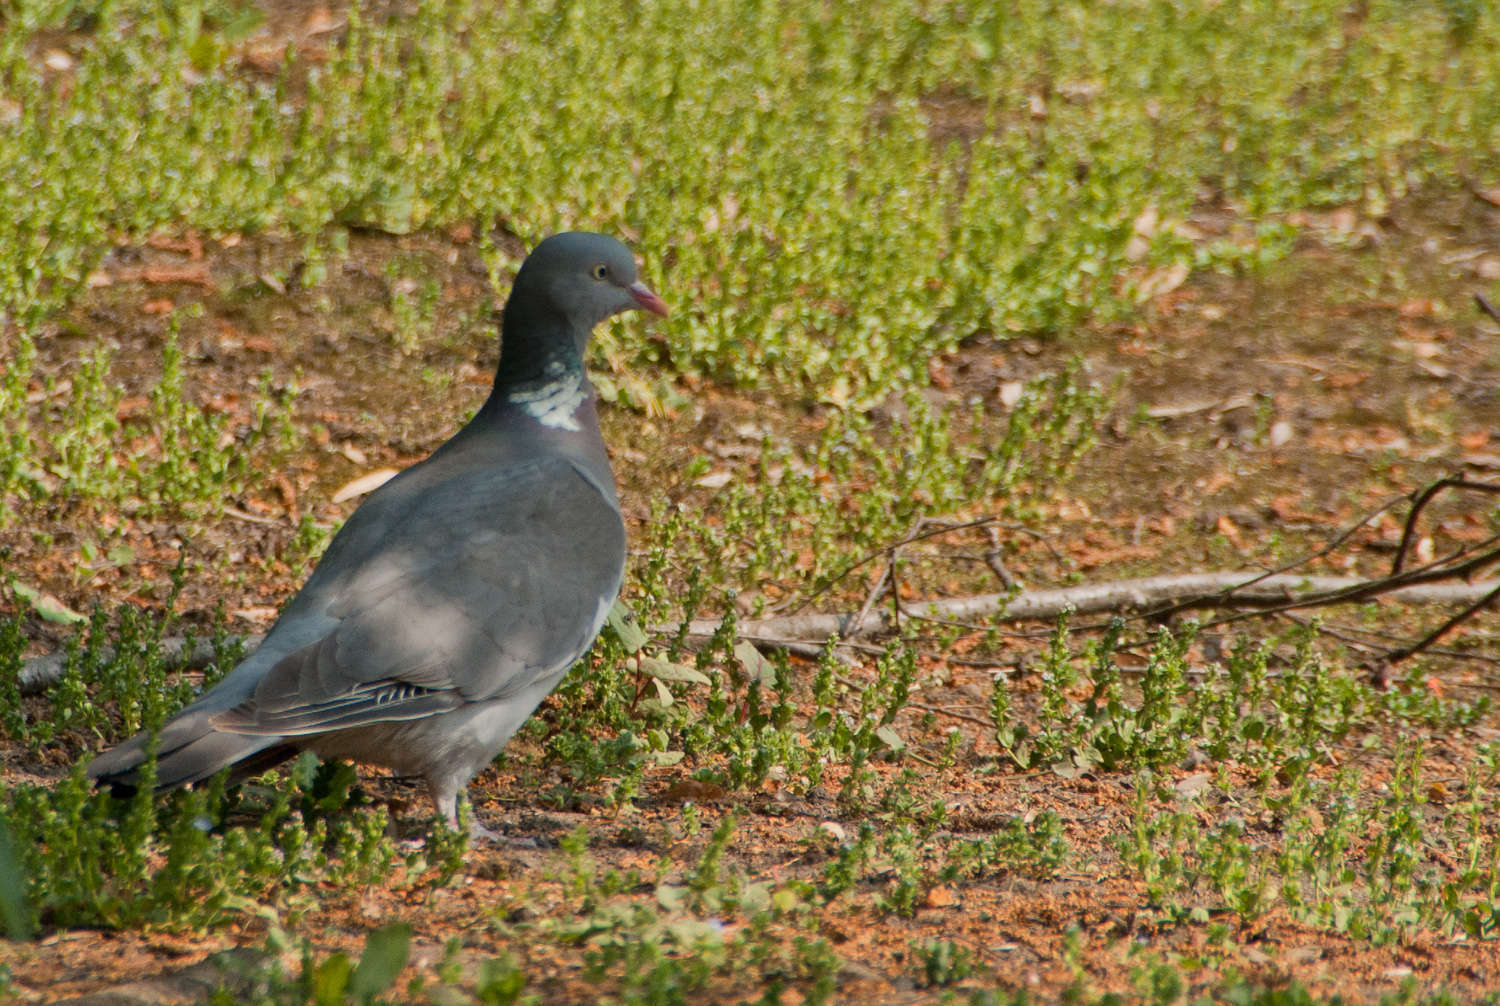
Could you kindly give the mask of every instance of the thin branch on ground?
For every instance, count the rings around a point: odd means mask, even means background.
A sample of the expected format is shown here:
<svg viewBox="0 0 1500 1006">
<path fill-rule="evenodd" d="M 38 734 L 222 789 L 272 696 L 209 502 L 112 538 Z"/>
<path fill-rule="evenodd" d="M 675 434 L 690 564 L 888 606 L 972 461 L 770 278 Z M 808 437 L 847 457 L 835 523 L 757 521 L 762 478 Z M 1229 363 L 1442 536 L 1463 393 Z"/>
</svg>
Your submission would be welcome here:
<svg viewBox="0 0 1500 1006">
<path fill-rule="evenodd" d="M 1176 609 L 1222 606 L 1225 591 L 1235 587 L 1232 604 L 1276 611 L 1385 597 L 1406 604 L 1471 604 L 1499 585 L 1500 581 L 1436 584 L 1425 574 L 1375 581 L 1352 577 L 1280 574 L 1266 578 L 1257 572 L 1227 572 L 1178 574 L 1072 587 L 971 596 L 907 604 L 906 615 L 957 620 L 979 617 L 1010 622 L 1054 619 L 1065 612 L 1082 614 L 1150 612 L 1169 601 Z M 743 638 L 751 640 L 785 640 L 816 646 L 836 635 L 841 639 L 876 637 L 893 630 L 887 613 L 875 611 L 851 634 L 852 613 L 790 615 L 739 623 Z M 710 637 L 719 621 L 703 619 L 690 622 L 688 636 Z M 978 632 L 986 626 L 972 626 Z M 1253 586 L 1244 586 L 1253 577 Z"/>
<path fill-rule="evenodd" d="M 1220 606 L 1226 590 L 1236 588 L 1232 602 L 1243 607 L 1259 607 L 1261 614 L 1279 614 L 1306 607 L 1363 601 L 1379 596 L 1405 604 L 1466 604 L 1465 618 L 1494 600 L 1500 590 L 1500 581 L 1490 580 L 1467 583 L 1430 583 L 1431 571 L 1414 571 L 1375 582 L 1352 577 L 1280 575 L 1269 577 L 1239 571 L 1169 575 L 1074 587 L 951 598 L 909 605 L 903 611 L 907 618 L 937 619 L 976 631 L 987 631 L 990 626 L 965 624 L 961 619 L 981 617 L 997 622 L 1052 621 L 1065 612 L 1084 614 L 1150 612 L 1169 599 L 1174 610 Z M 866 650 L 880 650 L 861 641 L 886 634 L 894 629 L 889 613 L 873 610 L 855 632 L 850 630 L 855 615 L 834 613 L 781 616 L 739 623 L 740 637 L 758 646 L 781 649 L 811 659 L 818 659 L 830 638 L 838 636 L 839 645 Z M 66 655 L 62 651 L 25 660 L 18 679 L 22 694 L 36 694 L 61 678 Z M 165 664 L 172 670 L 202 668 L 214 658 L 212 643 L 199 639 L 191 649 L 181 637 L 162 640 Z M 711 638 L 720 621 L 700 618 L 688 624 L 688 637 Z M 243 639 L 248 651 L 258 646 L 262 636 L 254 634 Z M 1437 634 L 1444 634 L 1463 619 L 1455 618 Z M 1205 624 L 1220 625 L 1242 614 Z M 655 627 L 654 631 L 674 632 L 674 627 Z M 1244 587 L 1250 577 L 1256 578 L 1252 587 Z"/>
<path fill-rule="evenodd" d="M 937 706 L 909 700 L 906 707 L 919 710 L 992 729 L 996 726 L 993 721 L 944 707 Z"/>
<path fill-rule="evenodd" d="M 1405 641 L 1407 637 L 1375 629 L 1320 622 L 1288 613 L 1277 616 L 1302 627 L 1314 629 L 1320 633 L 1359 649 L 1374 653 L 1383 653 L 1389 649 L 1388 643 L 1392 641 Z M 1500 664 L 1500 657 L 1468 651 L 1430 646 L 1422 651 L 1430 656 L 1465 661 L 1476 661 L 1493 664 Z"/>
<path fill-rule="evenodd" d="M 891 582 L 894 571 L 894 561 L 888 563 L 874 585 L 868 593 L 864 602 L 851 623 L 852 631 L 857 631 L 858 626 L 860 625 Z"/>
<path fill-rule="evenodd" d="M 985 526 L 1000 521 L 997 516 L 992 515 L 965 522 L 938 527 L 931 530 L 923 530 L 927 517 L 920 520 L 912 532 L 900 539 L 882 546 L 847 565 L 837 573 L 828 578 L 824 584 L 813 591 L 792 610 L 792 617 L 804 610 L 814 601 L 854 572 L 876 559 L 887 555 L 893 550 L 921 540 L 954 531 Z"/>
<path fill-rule="evenodd" d="M 1237 590 L 1253 587 L 1265 578 L 1289 572 L 1297 568 L 1308 565 L 1337 551 L 1356 533 L 1372 521 L 1410 498 L 1410 495 L 1398 495 L 1389 499 L 1367 512 L 1319 549 L 1309 555 L 1299 557 L 1280 566 L 1263 572 L 1241 584 L 1224 590 L 1224 607 L 1233 607 L 1232 596 Z M 1164 620 L 1186 609 L 1183 604 L 1165 606 L 1158 610 L 1146 613 L 1144 617 L 1156 620 Z"/>
<path fill-rule="evenodd" d="M 1500 583 L 1486 595 L 1456 614 L 1418 641 L 1407 646 L 1393 650 L 1374 660 L 1371 665 L 1372 674 L 1383 683 L 1392 667 L 1401 662 L 1424 651 L 1461 623 L 1467 620 L 1479 611 L 1493 604 L 1500 595 Z"/>
<path fill-rule="evenodd" d="M 1404 526 L 1402 537 L 1392 562 L 1391 572 L 1394 575 L 1400 572 L 1416 529 L 1422 511 L 1437 494 L 1446 489 L 1453 489 L 1477 491 L 1500 495 L 1500 485 L 1469 479 L 1461 475 L 1453 475 L 1433 482 L 1420 492 L 1415 499 Z"/>
<path fill-rule="evenodd" d="M 1500 309 L 1498 309 L 1481 293 L 1475 293 L 1474 297 L 1479 308 L 1493 319 L 1500 323 Z"/>
<path fill-rule="evenodd" d="M 1441 479 L 1414 493 L 1391 500 L 1365 515 L 1317 552 L 1275 570 L 1178 574 L 1064 588 L 1004 592 L 902 604 L 898 578 L 899 549 L 914 542 L 954 531 L 995 525 L 995 516 L 955 524 L 924 517 L 903 538 L 861 558 L 817 590 L 790 614 L 740 622 L 740 637 L 758 646 L 778 648 L 816 660 L 834 637 L 840 646 L 864 649 L 857 641 L 899 631 L 904 617 L 971 631 L 992 631 L 998 622 L 1051 621 L 1064 613 L 1083 615 L 1111 613 L 1158 621 L 1187 609 L 1242 608 L 1202 625 L 1209 629 L 1250 617 L 1265 617 L 1308 608 L 1358 603 L 1381 597 L 1407 604 L 1461 604 L 1465 608 L 1419 640 L 1371 659 L 1379 674 L 1425 650 L 1462 623 L 1500 599 L 1500 580 L 1470 581 L 1483 570 L 1500 562 L 1500 533 L 1411 569 L 1402 569 L 1420 515 L 1438 493 L 1446 489 L 1500 493 L 1500 485 L 1455 475 Z M 1289 573 L 1341 547 L 1360 528 L 1405 499 L 1412 503 L 1390 576 L 1371 579 Z M 883 554 L 888 564 L 857 613 L 801 614 L 805 606 L 850 573 Z M 21 694 L 34 694 L 61 678 L 65 657 L 61 651 L 25 661 L 18 677 Z M 189 649 L 181 638 L 162 641 L 167 667 L 178 670 L 204 666 L 214 657 L 212 645 L 201 640 Z M 686 627 L 687 637 L 711 637 L 719 627 L 718 620 L 694 619 Z M 890 612 L 877 610 L 878 599 L 888 592 L 892 601 Z M 679 632 L 682 627 L 655 627 L 656 632 Z M 246 637 L 252 649 L 262 637 Z M 985 625 L 965 620 L 983 618 Z"/>
<path fill-rule="evenodd" d="M 1000 582 L 1000 586 L 1006 590 L 1016 589 L 1018 583 L 1003 562 L 1002 555 L 1002 545 L 997 527 L 991 525 L 985 529 L 987 538 L 991 546 L 984 554 L 984 561 Z M 1041 541 L 1050 549 L 1051 545 L 1042 537 Z"/>
<path fill-rule="evenodd" d="M 1249 618 L 1304 608 L 1359 602 L 1377 597 L 1402 593 L 1414 587 L 1439 585 L 1445 580 L 1458 591 L 1450 599 L 1455 603 L 1470 603 L 1485 592 L 1460 589 L 1453 580 L 1471 587 L 1480 585 L 1468 579 L 1485 568 L 1500 562 L 1500 549 L 1481 553 L 1461 563 L 1456 561 L 1473 550 L 1466 546 L 1415 569 L 1381 578 L 1369 579 L 1329 577 L 1304 577 L 1309 581 L 1347 581 L 1349 586 L 1312 593 L 1304 597 L 1262 607 L 1257 611 L 1242 611 L 1205 623 L 1205 627 L 1215 627 Z M 1245 601 L 1237 587 L 1229 601 L 1213 606 L 1225 606 Z M 1487 545 L 1500 541 L 1500 536 L 1493 536 L 1480 544 Z M 1486 589 L 1494 582 L 1485 580 Z"/>
<path fill-rule="evenodd" d="M 161 640 L 162 660 L 165 669 L 173 671 L 184 671 L 201 669 L 211 664 L 217 654 L 212 639 L 194 638 L 190 647 L 185 637 L 168 637 Z M 25 660 L 18 676 L 18 685 L 21 695 L 37 694 L 63 677 L 66 660 L 66 651 L 61 650 Z M 239 638 L 248 653 L 258 647 L 265 635 L 257 633 Z M 100 659 L 106 664 L 115 660 L 115 648 L 104 646 L 99 652 Z"/>
</svg>

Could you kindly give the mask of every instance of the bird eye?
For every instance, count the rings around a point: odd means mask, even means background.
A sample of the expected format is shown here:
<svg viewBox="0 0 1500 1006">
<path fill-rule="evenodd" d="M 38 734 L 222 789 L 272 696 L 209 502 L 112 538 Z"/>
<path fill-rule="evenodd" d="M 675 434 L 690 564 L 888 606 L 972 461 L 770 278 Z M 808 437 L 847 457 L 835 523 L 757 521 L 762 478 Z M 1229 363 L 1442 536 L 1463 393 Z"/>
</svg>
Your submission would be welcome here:
<svg viewBox="0 0 1500 1006">
<path fill-rule="evenodd" d="M 607 269 L 605 265 L 600 264 L 593 267 L 592 272 L 594 278 L 602 280 L 607 277 Z"/>
</svg>

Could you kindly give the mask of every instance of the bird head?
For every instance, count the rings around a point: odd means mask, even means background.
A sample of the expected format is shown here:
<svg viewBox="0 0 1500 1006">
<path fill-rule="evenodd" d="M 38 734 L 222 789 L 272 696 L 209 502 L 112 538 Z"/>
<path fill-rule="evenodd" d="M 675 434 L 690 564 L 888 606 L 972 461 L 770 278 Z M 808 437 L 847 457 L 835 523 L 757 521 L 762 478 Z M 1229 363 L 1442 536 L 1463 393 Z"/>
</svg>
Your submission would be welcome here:
<svg viewBox="0 0 1500 1006">
<path fill-rule="evenodd" d="M 565 317 L 573 330 L 585 335 L 601 322 L 614 315 L 630 310 L 643 309 L 659 315 L 668 314 L 667 305 L 638 278 L 636 263 L 629 249 L 616 239 L 605 235 L 582 232 L 567 232 L 548 237 L 535 247 L 517 275 L 511 298 L 536 298 L 552 311 Z"/>
</svg>

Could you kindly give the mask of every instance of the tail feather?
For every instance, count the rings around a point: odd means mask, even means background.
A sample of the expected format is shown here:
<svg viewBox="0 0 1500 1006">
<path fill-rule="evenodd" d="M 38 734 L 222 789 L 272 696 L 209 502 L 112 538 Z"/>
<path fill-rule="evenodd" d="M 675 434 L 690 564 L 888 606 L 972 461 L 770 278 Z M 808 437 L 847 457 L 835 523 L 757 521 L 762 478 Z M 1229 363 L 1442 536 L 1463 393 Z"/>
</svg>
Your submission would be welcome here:
<svg viewBox="0 0 1500 1006">
<path fill-rule="evenodd" d="M 156 767 L 158 791 L 203 781 L 226 767 L 235 766 L 235 777 L 244 777 L 272 767 L 296 752 L 296 748 L 281 737 L 244 735 L 217 730 L 209 723 L 209 711 L 191 711 L 167 724 L 160 732 Z M 149 734 L 141 733 L 96 757 L 87 768 L 87 775 L 104 785 L 130 787 L 145 761 Z"/>
</svg>

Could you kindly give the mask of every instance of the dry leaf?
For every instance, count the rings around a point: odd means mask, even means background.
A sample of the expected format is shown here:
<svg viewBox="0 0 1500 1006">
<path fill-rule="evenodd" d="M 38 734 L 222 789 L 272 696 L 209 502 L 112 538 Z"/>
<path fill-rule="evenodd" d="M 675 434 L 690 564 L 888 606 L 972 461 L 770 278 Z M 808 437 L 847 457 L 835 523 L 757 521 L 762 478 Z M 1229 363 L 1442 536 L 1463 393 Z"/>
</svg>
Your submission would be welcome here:
<svg viewBox="0 0 1500 1006">
<path fill-rule="evenodd" d="M 959 899 L 951 886 L 936 886 L 928 891 L 925 900 L 926 908 L 948 908 L 959 904 Z"/>
<path fill-rule="evenodd" d="M 1146 300 L 1162 296 L 1175 290 L 1185 282 L 1190 274 L 1190 267 L 1185 263 L 1177 262 L 1148 274 L 1142 281 L 1139 288 L 1140 296 Z"/>
<path fill-rule="evenodd" d="M 1197 795 L 1207 788 L 1212 779 L 1212 774 L 1207 772 L 1200 772 L 1188 776 L 1178 781 L 1174 786 L 1175 791 L 1182 797 L 1191 797 Z"/>
<path fill-rule="evenodd" d="M 195 285 L 211 290 L 215 288 L 208 265 L 200 264 L 177 266 L 154 266 L 117 270 L 112 277 L 119 282 L 143 282 L 150 285 L 178 284 Z"/>
<path fill-rule="evenodd" d="M 163 234 L 152 235 L 146 242 L 152 248 L 186 254 L 190 259 L 197 261 L 202 259 L 204 251 L 202 242 L 195 231 L 189 229 L 180 236 L 171 236 Z"/>
<path fill-rule="evenodd" d="M 709 801 L 721 798 L 725 793 L 724 788 L 718 785 L 691 779 L 684 779 L 673 783 L 663 795 L 663 799 L 669 802 Z"/>
<path fill-rule="evenodd" d="M 929 378 L 933 386 L 941 390 L 950 390 L 953 384 L 952 375 L 945 363 L 936 357 L 931 357 L 928 362 Z"/>
<path fill-rule="evenodd" d="M 1216 523 L 1216 530 L 1232 543 L 1237 548 L 1244 548 L 1245 544 L 1238 526 L 1226 515 L 1220 515 Z"/>
<path fill-rule="evenodd" d="M 1479 429 L 1462 433 L 1457 436 L 1458 443 L 1467 450 L 1478 450 L 1486 446 L 1489 442 L 1490 434 L 1488 430 Z"/>
<path fill-rule="evenodd" d="M 343 26 L 343 22 L 335 18 L 327 6 L 318 6 L 311 11 L 303 25 L 304 32 L 309 35 L 316 35 L 330 33 L 338 30 Z"/>
<path fill-rule="evenodd" d="M 835 821 L 829 820 L 820 823 L 817 830 L 828 837 L 838 842 L 843 842 L 847 840 L 847 830 L 839 823 Z"/>
<path fill-rule="evenodd" d="M 383 468 L 359 477 L 347 483 L 333 495 L 332 502 L 338 503 L 361 496 L 373 491 L 398 474 L 398 470 L 390 468 Z"/>
</svg>

